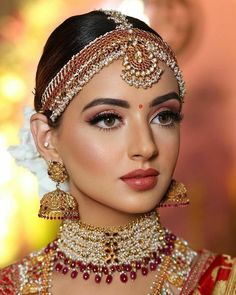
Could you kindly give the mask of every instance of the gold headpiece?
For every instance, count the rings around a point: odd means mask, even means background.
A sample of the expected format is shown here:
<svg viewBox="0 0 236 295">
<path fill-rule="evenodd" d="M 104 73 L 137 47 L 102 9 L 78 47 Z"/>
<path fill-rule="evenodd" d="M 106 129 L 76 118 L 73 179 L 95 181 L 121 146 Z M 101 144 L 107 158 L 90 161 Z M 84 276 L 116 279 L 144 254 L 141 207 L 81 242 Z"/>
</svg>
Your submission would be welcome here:
<svg viewBox="0 0 236 295">
<path fill-rule="evenodd" d="M 83 87 L 93 76 L 115 60 L 123 58 L 123 69 L 121 75 L 122 79 L 130 85 L 138 88 L 141 87 L 145 89 L 152 86 L 154 83 L 158 82 L 164 70 L 159 66 L 158 62 L 161 61 L 171 68 L 178 82 L 180 94 L 182 101 L 185 93 L 185 84 L 174 54 L 166 42 L 165 42 L 157 35 L 137 28 L 133 28 L 132 24 L 128 22 L 126 16 L 117 11 L 112 11 L 102 10 L 108 17 L 116 23 L 116 29 L 100 36 L 91 42 L 69 60 L 50 82 L 42 95 L 42 105 L 41 112 L 48 110 L 52 112 L 50 119 L 53 121 L 62 114 L 68 104 L 79 92 Z"/>
</svg>

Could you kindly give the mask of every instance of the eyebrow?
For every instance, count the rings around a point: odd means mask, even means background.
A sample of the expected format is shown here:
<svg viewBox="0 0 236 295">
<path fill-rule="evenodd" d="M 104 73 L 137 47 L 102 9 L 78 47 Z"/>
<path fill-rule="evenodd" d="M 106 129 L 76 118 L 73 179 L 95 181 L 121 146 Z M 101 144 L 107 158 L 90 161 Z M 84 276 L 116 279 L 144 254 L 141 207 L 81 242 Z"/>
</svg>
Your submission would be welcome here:
<svg viewBox="0 0 236 295">
<path fill-rule="evenodd" d="M 82 112 L 83 112 L 89 108 L 99 105 L 113 105 L 125 108 L 130 108 L 130 105 L 126 100 L 109 98 L 97 98 L 89 103 L 83 108 Z M 172 99 L 176 99 L 181 102 L 181 100 L 179 96 L 176 92 L 171 92 L 157 97 L 154 99 L 149 103 L 149 107 L 153 107 L 166 101 Z"/>
</svg>

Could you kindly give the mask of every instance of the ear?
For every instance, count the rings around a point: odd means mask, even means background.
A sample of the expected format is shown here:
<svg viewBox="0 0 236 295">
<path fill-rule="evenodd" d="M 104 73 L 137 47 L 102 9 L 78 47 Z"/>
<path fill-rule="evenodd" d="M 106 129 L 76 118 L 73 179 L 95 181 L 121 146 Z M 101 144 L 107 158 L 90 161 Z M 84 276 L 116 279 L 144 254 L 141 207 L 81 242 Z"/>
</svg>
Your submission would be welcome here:
<svg viewBox="0 0 236 295">
<path fill-rule="evenodd" d="M 42 114 L 39 113 L 35 113 L 37 114 L 32 115 L 30 120 L 31 130 L 37 149 L 41 156 L 47 161 L 52 160 L 59 161 L 61 160 L 56 148 L 53 144 L 53 136 L 55 136 L 55 132 L 53 132 L 54 129 L 48 125 L 48 120 L 46 116 Z M 48 143 L 46 147 L 45 143 Z"/>
</svg>

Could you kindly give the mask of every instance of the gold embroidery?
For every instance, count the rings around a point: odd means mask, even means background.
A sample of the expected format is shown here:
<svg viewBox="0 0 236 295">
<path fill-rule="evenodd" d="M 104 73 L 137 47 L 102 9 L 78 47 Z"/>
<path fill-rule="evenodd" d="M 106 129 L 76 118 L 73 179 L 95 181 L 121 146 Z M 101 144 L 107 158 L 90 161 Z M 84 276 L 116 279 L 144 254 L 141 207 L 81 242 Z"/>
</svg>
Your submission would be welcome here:
<svg viewBox="0 0 236 295">
<path fill-rule="evenodd" d="M 21 265 L 19 265 L 20 273 L 20 290 L 19 294 L 25 295 L 30 294 L 38 295 L 49 294 L 50 283 L 51 275 L 53 252 L 47 253 L 41 251 L 30 254 L 28 257 L 26 257 Z"/>
<path fill-rule="evenodd" d="M 212 294 L 213 295 L 225 295 L 226 282 L 224 281 L 220 281 L 218 282 L 217 282 Z M 233 295 L 232 293 L 231 295 Z"/>
<path fill-rule="evenodd" d="M 230 276 L 228 280 L 227 285 L 225 292 L 225 295 L 229 295 L 236 294 L 236 259 L 232 259 L 232 262 L 233 266 L 231 271 Z"/>
<path fill-rule="evenodd" d="M 200 254 L 198 255 L 197 259 L 194 264 L 191 271 L 189 276 L 182 289 L 181 294 L 182 295 L 187 295 L 196 288 L 200 278 L 202 275 L 213 261 L 215 258 L 215 256 L 210 252 L 206 250 L 205 250 Z M 196 289 L 193 294 L 194 295 L 200 294 Z"/>
</svg>

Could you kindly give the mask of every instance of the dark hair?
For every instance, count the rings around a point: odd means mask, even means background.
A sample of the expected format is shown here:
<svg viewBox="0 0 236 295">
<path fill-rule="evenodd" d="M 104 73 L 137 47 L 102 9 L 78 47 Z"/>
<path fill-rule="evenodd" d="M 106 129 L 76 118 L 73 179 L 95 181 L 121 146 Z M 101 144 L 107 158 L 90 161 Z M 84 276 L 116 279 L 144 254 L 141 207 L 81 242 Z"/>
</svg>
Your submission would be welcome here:
<svg viewBox="0 0 236 295">
<path fill-rule="evenodd" d="M 35 92 L 34 102 L 35 110 L 38 111 L 41 109 L 41 101 L 42 95 L 50 81 L 71 58 L 75 54 L 82 50 L 83 48 L 97 37 L 115 29 L 115 25 L 114 21 L 108 19 L 106 15 L 101 11 L 92 11 L 85 14 L 73 16 L 67 19 L 54 30 L 49 37 L 44 47 L 43 53 L 41 57 L 37 68 Z M 133 27 L 154 33 L 160 37 L 157 33 L 146 24 L 138 19 L 132 17 L 128 17 L 129 22 L 133 24 Z M 51 112 L 47 110 L 44 114 L 47 116 L 49 125 L 56 128 L 59 125 L 61 116 L 53 123 L 50 119 Z"/>
</svg>

